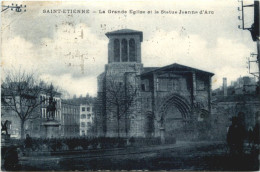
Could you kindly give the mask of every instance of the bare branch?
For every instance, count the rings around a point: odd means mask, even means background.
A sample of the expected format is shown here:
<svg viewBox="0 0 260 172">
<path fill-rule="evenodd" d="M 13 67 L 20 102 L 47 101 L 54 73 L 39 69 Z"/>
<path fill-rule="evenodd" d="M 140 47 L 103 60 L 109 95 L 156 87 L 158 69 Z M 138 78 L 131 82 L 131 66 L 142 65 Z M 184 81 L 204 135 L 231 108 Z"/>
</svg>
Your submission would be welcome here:
<svg viewBox="0 0 260 172">
<path fill-rule="evenodd" d="M 35 112 L 41 105 L 45 100 L 41 99 L 40 100 L 40 95 L 43 94 L 50 94 L 50 91 L 47 85 L 43 81 L 39 81 L 35 75 L 34 72 L 30 73 L 28 73 L 20 68 L 17 72 L 16 70 L 5 71 L 5 77 L 6 78 L 2 79 L 1 88 L 2 100 L 5 98 L 10 97 L 11 101 L 8 101 L 1 105 L 5 106 L 14 111 L 17 116 L 21 119 L 21 123 L 24 124 L 24 120 L 25 121 L 29 119 L 35 119 L 39 117 L 39 113 L 35 113 Z M 54 94 L 58 94 L 58 92 L 54 91 Z"/>
<path fill-rule="evenodd" d="M 116 116 L 118 128 L 117 130 L 118 132 L 118 136 L 120 135 L 119 132 L 119 120 L 124 116 L 126 121 L 128 117 L 128 111 L 132 106 L 137 94 L 138 88 L 136 84 L 136 82 L 130 83 L 131 82 L 126 82 L 125 78 L 125 74 L 122 79 L 122 76 L 107 76 L 106 79 L 106 98 L 107 108 L 106 106 L 107 111 L 112 113 L 115 118 Z M 125 122 L 125 128 L 127 134 L 127 122 Z"/>
</svg>

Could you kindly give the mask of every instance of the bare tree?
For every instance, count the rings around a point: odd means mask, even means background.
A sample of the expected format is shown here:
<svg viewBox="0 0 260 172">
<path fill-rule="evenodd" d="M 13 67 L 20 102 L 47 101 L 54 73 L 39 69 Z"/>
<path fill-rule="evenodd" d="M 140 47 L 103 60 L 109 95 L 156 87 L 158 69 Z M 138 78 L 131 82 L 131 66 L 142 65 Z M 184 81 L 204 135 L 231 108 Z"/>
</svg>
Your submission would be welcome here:
<svg viewBox="0 0 260 172">
<path fill-rule="evenodd" d="M 39 81 L 37 77 L 32 73 L 28 73 L 20 69 L 18 71 L 12 70 L 4 72 L 5 77 L 2 81 L 1 86 L 2 106 L 6 106 L 7 108 L 11 110 L 19 117 L 21 121 L 20 125 L 21 129 L 21 138 L 24 138 L 24 125 L 27 120 L 31 119 L 35 119 L 40 117 L 40 113 L 36 111 L 45 100 L 40 98 L 40 94 L 44 93 L 45 94 L 49 94 L 50 89 L 47 86 L 43 81 Z"/>
<path fill-rule="evenodd" d="M 125 120 L 125 131 L 126 137 L 128 134 L 128 111 L 129 109 L 133 104 L 137 94 L 137 88 L 136 84 L 126 79 L 126 76 L 124 76 L 124 80 L 119 80 L 119 77 L 113 76 L 108 76 L 106 82 L 106 96 L 107 110 L 113 114 L 115 115 L 117 122 L 117 134 L 119 138 L 120 136 L 120 120 L 123 116 Z"/>
</svg>

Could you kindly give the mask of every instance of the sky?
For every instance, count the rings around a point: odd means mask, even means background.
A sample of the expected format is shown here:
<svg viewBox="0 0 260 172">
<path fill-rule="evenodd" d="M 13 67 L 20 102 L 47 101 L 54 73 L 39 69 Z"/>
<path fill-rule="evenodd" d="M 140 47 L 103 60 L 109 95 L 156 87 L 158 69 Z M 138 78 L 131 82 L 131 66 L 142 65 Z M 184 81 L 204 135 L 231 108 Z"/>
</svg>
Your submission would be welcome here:
<svg viewBox="0 0 260 172">
<path fill-rule="evenodd" d="M 212 80 L 212 89 L 221 87 L 223 77 L 227 77 L 228 83 L 242 76 L 253 76 L 248 73 L 247 60 L 251 52 L 256 52 L 256 45 L 252 40 L 250 32 L 237 28 L 242 23 L 238 19 L 240 13 L 237 9 L 241 4 L 236 0 L 199 0 L 193 3 L 191 0 L 155 1 L 95 1 L 91 0 L 87 2 L 52 1 L 46 2 L 24 2 L 16 4 L 26 5 L 26 11 L 16 12 L 9 9 L 1 13 L 1 64 L 2 70 L 11 70 L 20 68 L 27 71 L 32 71 L 38 74 L 39 78 L 55 85 L 67 91 L 71 96 L 75 95 L 79 96 L 89 94 L 96 97 L 97 91 L 97 76 L 103 72 L 108 60 L 108 39 L 104 33 L 120 29 L 130 29 L 143 31 L 142 53 L 142 62 L 145 67 L 160 67 L 174 63 L 185 65 L 214 73 Z M 66 9 L 87 10 L 91 13 L 49 13 L 53 9 L 60 10 Z M 250 9 L 246 17 L 246 25 L 250 26 L 253 20 Z M 179 10 L 186 11 L 198 11 L 199 14 L 179 14 Z M 107 12 L 110 11 L 125 10 L 127 14 L 112 14 Z M 177 14 L 161 14 L 161 10 L 170 11 L 177 11 Z M 134 14 L 129 11 L 145 11 L 145 14 Z M 12 2 L 5 1 L 2 5 L 11 5 Z M 160 12 L 155 15 L 155 10 Z M 203 9 L 203 14 L 199 13 Z M 147 13 L 152 10 L 152 14 Z"/>
</svg>

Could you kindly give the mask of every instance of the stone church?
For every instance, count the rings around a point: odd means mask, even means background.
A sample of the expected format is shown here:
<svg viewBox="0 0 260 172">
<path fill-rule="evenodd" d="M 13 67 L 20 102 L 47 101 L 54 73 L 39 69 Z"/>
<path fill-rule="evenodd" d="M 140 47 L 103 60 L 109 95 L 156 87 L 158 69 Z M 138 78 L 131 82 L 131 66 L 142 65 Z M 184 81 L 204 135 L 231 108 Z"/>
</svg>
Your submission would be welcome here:
<svg viewBox="0 0 260 172">
<path fill-rule="evenodd" d="M 211 77 L 215 74 L 175 63 L 162 67 L 144 67 L 142 63 L 141 52 L 141 44 L 143 40 L 143 32 L 134 30 L 123 29 L 106 33 L 109 40 L 108 47 L 108 62 L 105 66 L 105 71 L 98 76 L 98 87 L 97 130 L 98 136 L 115 137 L 163 137 L 165 138 L 174 137 L 178 139 L 193 139 L 209 131 L 211 114 Z"/>
</svg>

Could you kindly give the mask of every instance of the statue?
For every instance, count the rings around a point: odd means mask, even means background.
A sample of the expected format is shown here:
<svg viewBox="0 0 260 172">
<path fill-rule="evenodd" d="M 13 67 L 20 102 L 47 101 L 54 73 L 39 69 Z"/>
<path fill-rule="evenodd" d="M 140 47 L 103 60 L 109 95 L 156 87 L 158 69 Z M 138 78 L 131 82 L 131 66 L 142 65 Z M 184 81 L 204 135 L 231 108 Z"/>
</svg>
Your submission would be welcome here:
<svg viewBox="0 0 260 172">
<path fill-rule="evenodd" d="M 60 132 L 59 127 L 61 124 L 57 121 L 59 120 L 55 120 L 55 111 L 58 109 L 56 105 L 57 103 L 54 98 L 53 89 L 52 83 L 49 90 L 49 98 L 47 99 L 48 101 L 48 106 L 46 107 L 47 113 L 47 121 L 43 123 L 43 125 L 45 128 L 46 129 L 44 135 L 45 138 L 53 138 L 60 137 Z"/>
<path fill-rule="evenodd" d="M 47 120 L 54 120 L 55 116 L 54 116 L 56 109 L 56 103 L 55 99 L 54 102 L 52 97 L 50 97 L 49 100 L 49 105 L 47 107 Z"/>
<path fill-rule="evenodd" d="M 160 123 L 160 127 L 163 128 L 164 120 L 164 115 L 161 115 L 159 122 Z"/>
<path fill-rule="evenodd" d="M 54 120 L 55 116 L 53 115 L 55 115 L 56 107 L 57 102 L 54 100 L 53 101 L 52 89 L 53 91 L 53 87 L 52 84 L 50 88 L 51 90 L 51 94 L 49 98 L 49 105 L 47 107 L 47 119 L 48 121 L 53 120 Z"/>
</svg>

